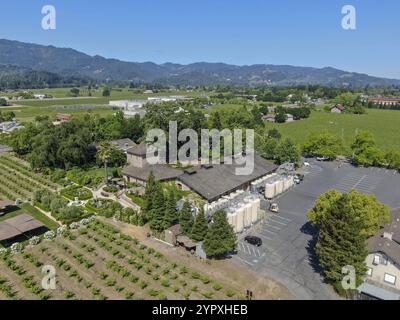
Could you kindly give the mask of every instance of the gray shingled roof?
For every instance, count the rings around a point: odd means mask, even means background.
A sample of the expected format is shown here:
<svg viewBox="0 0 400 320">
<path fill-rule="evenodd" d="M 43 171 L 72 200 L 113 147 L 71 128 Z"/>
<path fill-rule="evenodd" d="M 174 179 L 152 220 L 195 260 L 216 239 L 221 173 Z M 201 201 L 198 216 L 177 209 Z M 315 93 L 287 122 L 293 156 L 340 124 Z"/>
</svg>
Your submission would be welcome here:
<svg viewBox="0 0 400 320">
<path fill-rule="evenodd" d="M 204 167 L 198 167 L 195 173 L 186 172 L 177 179 L 210 202 L 214 201 L 224 195 L 231 193 L 240 188 L 244 185 L 260 178 L 276 170 L 278 166 L 270 162 L 255 154 L 254 159 L 254 169 L 251 175 L 236 175 L 235 169 L 241 167 L 235 164 L 224 164 L 214 165 L 208 168 Z"/>
<path fill-rule="evenodd" d="M 38 229 L 46 226 L 41 222 L 35 219 L 31 216 L 26 214 L 22 214 L 4 221 L 0 223 L 0 241 L 8 240 L 24 233 Z"/>
<path fill-rule="evenodd" d="M 110 142 L 110 143 L 119 148 L 125 150 L 136 146 L 137 144 L 133 141 L 132 140 L 127 138 L 128 139 L 124 139 L 114 140 Z"/>
<path fill-rule="evenodd" d="M 138 145 L 137 145 L 128 149 L 127 152 L 129 154 L 140 156 L 146 156 L 147 152 L 147 147 L 149 147 L 145 144 L 140 144 Z"/>
<path fill-rule="evenodd" d="M 143 181 L 147 181 L 149 176 L 152 171 L 157 181 L 163 181 L 175 179 L 179 176 L 183 174 L 182 170 L 172 168 L 165 165 L 146 165 L 142 168 L 133 166 L 128 166 L 123 169 L 123 175 Z"/>
<path fill-rule="evenodd" d="M 391 223 L 385 226 L 376 236 L 372 237 L 368 240 L 368 249 L 370 253 L 382 252 L 394 262 L 400 266 L 400 210 L 392 211 L 392 216 Z M 392 234 L 392 240 L 387 239 L 383 236 L 385 232 Z"/>
</svg>

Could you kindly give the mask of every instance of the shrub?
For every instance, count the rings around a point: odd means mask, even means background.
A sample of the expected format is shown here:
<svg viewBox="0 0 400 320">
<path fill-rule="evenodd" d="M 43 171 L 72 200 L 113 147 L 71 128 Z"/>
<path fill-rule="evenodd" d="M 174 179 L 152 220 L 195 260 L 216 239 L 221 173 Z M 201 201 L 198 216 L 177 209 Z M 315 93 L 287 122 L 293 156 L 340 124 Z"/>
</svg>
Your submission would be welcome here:
<svg viewBox="0 0 400 320">
<path fill-rule="evenodd" d="M 228 289 L 228 292 L 227 290 L 226 294 L 229 298 L 233 298 L 231 297 L 235 296 L 236 292 L 231 289 Z"/>
<path fill-rule="evenodd" d="M 70 224 L 77 221 L 81 220 L 86 214 L 82 209 L 82 208 L 75 206 L 72 206 L 61 209 L 60 213 L 58 217 L 59 220 L 66 224 Z"/>
<path fill-rule="evenodd" d="M 213 285 L 213 289 L 216 291 L 220 291 L 222 288 L 222 286 L 220 284 L 216 283 Z"/>
<path fill-rule="evenodd" d="M 61 195 L 71 200 L 75 200 L 75 198 L 82 201 L 91 199 L 93 196 L 92 192 L 88 189 L 80 186 L 74 185 L 64 189 L 61 191 Z"/>
<path fill-rule="evenodd" d="M 151 297 L 155 297 L 159 295 L 159 291 L 158 291 L 154 289 L 150 289 L 149 288 L 148 293 Z"/>
</svg>

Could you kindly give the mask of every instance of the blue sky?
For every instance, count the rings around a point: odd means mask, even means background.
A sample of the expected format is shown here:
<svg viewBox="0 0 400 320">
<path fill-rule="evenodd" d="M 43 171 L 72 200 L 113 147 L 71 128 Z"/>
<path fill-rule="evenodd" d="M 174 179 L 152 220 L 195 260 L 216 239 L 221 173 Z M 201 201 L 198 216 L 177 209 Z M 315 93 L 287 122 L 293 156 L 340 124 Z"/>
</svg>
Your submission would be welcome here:
<svg viewBox="0 0 400 320">
<path fill-rule="evenodd" d="M 110 58 L 116 58 L 129 61 L 142 61 L 187 63 L 203 61 L 232 63 L 241 65 L 262 63 L 271 64 L 284 64 L 319 67 L 331 66 L 346 70 L 400 79 L 400 43 L 399 39 L 400 23 L 400 1 L 396 0 L 199 0 L 48 0 L 3 0 L 1 4 L 0 38 L 73 48 L 91 55 L 97 54 Z M 41 28 L 41 7 L 49 3 L 57 8 L 57 30 L 46 31 Z M 357 12 L 357 30 L 346 31 L 341 28 L 341 8 L 347 4 L 355 5 Z"/>
</svg>

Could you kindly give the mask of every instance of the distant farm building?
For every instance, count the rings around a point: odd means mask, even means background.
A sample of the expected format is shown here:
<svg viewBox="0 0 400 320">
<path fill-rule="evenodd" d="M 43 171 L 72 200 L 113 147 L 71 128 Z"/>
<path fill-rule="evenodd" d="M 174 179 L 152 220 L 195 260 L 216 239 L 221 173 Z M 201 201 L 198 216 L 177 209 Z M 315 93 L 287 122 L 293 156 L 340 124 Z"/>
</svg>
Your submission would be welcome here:
<svg viewBox="0 0 400 320">
<path fill-rule="evenodd" d="M 21 125 L 18 122 L 14 121 L 7 121 L 9 122 L 4 122 L 0 123 L 0 132 L 8 134 L 15 130 L 22 129 L 25 127 Z"/>
<path fill-rule="evenodd" d="M 345 111 L 345 107 L 343 105 L 339 104 L 336 105 L 331 108 L 331 113 L 340 113 L 340 114 L 344 112 Z"/>
<path fill-rule="evenodd" d="M 61 114 L 57 114 L 56 118 L 56 122 L 62 123 L 67 122 L 69 122 L 71 120 L 72 116 L 69 114 L 59 113 Z"/>
<path fill-rule="evenodd" d="M 374 96 L 372 97 L 368 97 L 368 102 L 371 102 L 375 104 L 382 105 L 395 105 L 400 104 L 400 97 L 390 97 L 378 96 Z"/>
</svg>

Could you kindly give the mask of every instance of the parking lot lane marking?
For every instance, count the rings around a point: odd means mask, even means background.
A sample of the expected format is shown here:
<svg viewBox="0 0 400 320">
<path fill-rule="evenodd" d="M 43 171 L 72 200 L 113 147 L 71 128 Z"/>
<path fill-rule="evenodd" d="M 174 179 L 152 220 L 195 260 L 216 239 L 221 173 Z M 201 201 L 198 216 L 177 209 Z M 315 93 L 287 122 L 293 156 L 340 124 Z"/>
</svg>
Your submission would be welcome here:
<svg viewBox="0 0 400 320">
<path fill-rule="evenodd" d="M 254 266 L 254 264 L 250 262 L 247 261 L 239 256 L 236 255 L 236 258 L 240 259 L 242 261 L 247 264 L 251 266 Z"/>
<path fill-rule="evenodd" d="M 248 251 L 249 255 L 251 255 L 251 253 L 250 248 L 247 244 L 246 247 Z"/>
<path fill-rule="evenodd" d="M 269 227 L 273 228 L 277 230 L 281 230 L 282 228 L 271 225 L 267 225 L 267 227 Z"/>
<path fill-rule="evenodd" d="M 264 240 L 265 239 L 271 241 L 273 241 L 273 239 L 267 236 L 260 234 L 256 235 L 258 236 L 262 239 Z"/>
<path fill-rule="evenodd" d="M 277 235 L 279 233 L 271 231 L 265 228 L 261 228 L 261 229 L 263 232 L 267 232 L 273 235 Z"/>
<path fill-rule="evenodd" d="M 252 247 L 253 252 L 256 257 L 256 252 L 254 247 Z"/>
<path fill-rule="evenodd" d="M 366 175 L 362 176 L 359 180 L 354 186 L 353 188 L 357 188 L 357 186 L 361 184 L 361 183 L 369 176 Z"/>
<path fill-rule="evenodd" d="M 261 255 L 260 250 L 257 248 L 257 253 L 259 258 Z"/>
<path fill-rule="evenodd" d="M 287 223 L 285 223 L 278 221 L 274 220 L 271 218 L 270 220 L 271 222 L 279 224 L 283 226 L 287 226 Z"/>
<path fill-rule="evenodd" d="M 288 219 L 279 215 L 276 215 L 272 216 L 272 217 L 281 219 L 285 221 L 290 222 L 293 220 L 289 219 Z"/>
</svg>

